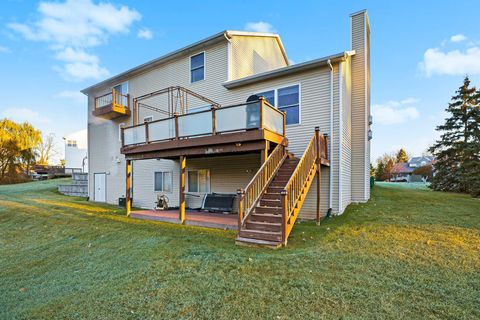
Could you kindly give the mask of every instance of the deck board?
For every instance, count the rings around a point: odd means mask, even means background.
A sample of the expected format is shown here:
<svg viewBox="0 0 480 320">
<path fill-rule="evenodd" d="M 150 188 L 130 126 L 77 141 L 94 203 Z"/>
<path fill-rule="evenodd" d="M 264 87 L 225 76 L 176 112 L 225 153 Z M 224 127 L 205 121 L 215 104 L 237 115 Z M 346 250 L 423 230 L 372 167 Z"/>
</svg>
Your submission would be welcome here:
<svg viewBox="0 0 480 320">
<path fill-rule="evenodd" d="M 186 210 L 186 216 L 185 225 L 197 226 L 211 228 L 230 230 L 237 230 L 238 220 L 238 216 L 235 214 L 228 214 L 204 212 L 193 210 Z M 180 224 L 178 210 L 157 211 L 153 210 L 137 210 L 131 212 L 130 216 L 133 218 L 147 220 L 152 220 Z"/>
</svg>

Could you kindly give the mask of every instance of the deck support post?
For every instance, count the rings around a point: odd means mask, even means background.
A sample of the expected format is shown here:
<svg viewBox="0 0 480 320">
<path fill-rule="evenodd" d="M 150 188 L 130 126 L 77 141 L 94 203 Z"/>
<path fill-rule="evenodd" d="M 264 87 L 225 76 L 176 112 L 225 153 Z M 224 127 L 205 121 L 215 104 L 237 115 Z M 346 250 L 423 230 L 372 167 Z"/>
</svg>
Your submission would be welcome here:
<svg viewBox="0 0 480 320">
<path fill-rule="evenodd" d="M 238 232 L 240 232 L 242 228 L 242 224 L 244 216 L 244 202 L 245 192 L 243 189 L 239 189 L 237 190 L 238 204 Z"/>
<path fill-rule="evenodd" d="M 186 169 L 186 156 L 180 156 L 180 175 L 179 196 L 179 219 L 182 224 L 185 222 L 185 185 L 186 181 L 185 177 Z"/>
<path fill-rule="evenodd" d="M 126 160 L 126 210 L 127 216 L 130 216 L 132 206 L 131 191 L 131 181 L 132 165 L 131 160 Z"/>
<path fill-rule="evenodd" d="M 266 141 L 265 146 L 265 148 L 261 150 L 261 165 L 266 162 L 267 159 L 269 154 L 268 153 L 270 145 L 270 141 Z"/>
<path fill-rule="evenodd" d="M 317 181 L 316 186 L 317 190 L 316 195 L 317 199 L 316 204 L 316 221 L 317 225 L 320 225 L 320 221 L 321 215 L 320 216 L 321 186 L 321 162 L 320 141 L 320 132 L 319 127 L 315 127 L 315 137 L 316 143 L 315 141 L 316 151 L 316 173 Z"/>
</svg>

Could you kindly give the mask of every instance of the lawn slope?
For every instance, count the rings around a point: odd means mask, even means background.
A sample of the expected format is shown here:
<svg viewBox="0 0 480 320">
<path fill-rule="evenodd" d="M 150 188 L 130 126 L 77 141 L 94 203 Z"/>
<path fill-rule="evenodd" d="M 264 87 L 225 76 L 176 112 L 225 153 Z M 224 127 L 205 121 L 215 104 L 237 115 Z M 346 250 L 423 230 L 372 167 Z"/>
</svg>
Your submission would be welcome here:
<svg viewBox="0 0 480 320">
<path fill-rule="evenodd" d="M 111 319 L 164 318 L 236 319 L 387 318 L 394 319 L 405 318 L 480 319 L 480 201 L 461 195 L 391 187 L 375 186 L 370 203 L 350 206 L 342 216 L 326 220 L 319 228 L 312 223 L 300 223 L 295 226 L 287 248 L 275 251 L 264 249 L 238 247 L 234 245 L 234 232 L 188 227 L 127 219 L 118 207 L 88 203 L 82 199 L 63 196 L 55 192 L 57 180 L 0 187 L 0 319 L 26 318 Z"/>
</svg>

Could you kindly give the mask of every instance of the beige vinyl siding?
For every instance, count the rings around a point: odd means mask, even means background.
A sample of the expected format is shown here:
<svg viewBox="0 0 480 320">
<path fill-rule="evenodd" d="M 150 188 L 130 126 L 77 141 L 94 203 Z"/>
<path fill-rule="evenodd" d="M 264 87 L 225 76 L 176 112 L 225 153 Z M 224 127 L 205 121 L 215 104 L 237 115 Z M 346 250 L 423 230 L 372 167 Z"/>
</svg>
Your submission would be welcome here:
<svg viewBox="0 0 480 320">
<path fill-rule="evenodd" d="M 340 98 L 340 64 L 333 65 L 333 132 L 330 138 L 331 140 L 331 145 L 330 160 L 331 164 L 330 168 L 332 171 L 333 176 L 332 183 L 332 202 L 331 206 L 333 213 L 338 214 L 339 212 L 339 201 L 340 197 L 339 190 L 340 185 L 339 180 L 339 176 L 340 172 L 339 169 L 341 161 L 341 158 L 339 154 L 341 138 L 340 129 L 340 114 L 339 110 Z"/>
<path fill-rule="evenodd" d="M 368 120 L 371 114 L 371 104 L 370 83 L 371 79 L 370 72 L 370 27 L 369 22 L 368 15 L 365 16 L 366 24 L 366 49 L 367 47 L 366 54 L 366 63 L 367 67 L 366 74 L 366 93 L 367 97 L 366 101 L 367 119 Z M 370 163 L 371 159 L 370 158 L 371 142 L 367 139 L 367 145 L 365 157 L 366 177 L 365 184 L 367 200 L 370 198 Z M 370 125 L 368 125 L 366 130 L 370 129 Z"/>
<path fill-rule="evenodd" d="M 223 97 L 227 91 L 221 84 L 227 80 L 227 43 L 223 42 L 215 45 L 205 51 L 205 80 L 190 84 L 189 55 L 177 59 L 148 72 L 129 79 L 129 93 L 131 97 L 135 97 L 171 86 L 179 85 L 188 88 L 213 100 Z M 94 97 L 110 92 L 111 88 L 102 88 L 91 94 L 89 98 L 88 120 L 89 132 L 89 170 L 90 174 L 89 181 L 93 181 L 93 174 L 99 172 L 107 172 L 106 197 L 108 203 L 116 204 L 119 196 L 125 196 L 125 157 L 120 153 L 119 124 L 124 123 L 128 126 L 133 124 L 133 116 L 111 120 L 105 120 L 92 115 L 94 104 Z M 148 181 L 154 182 L 151 172 L 159 168 L 155 161 L 134 161 L 134 176 L 133 188 L 136 195 L 134 205 L 150 207 L 156 196 L 153 192 L 153 186 Z M 152 115 L 156 119 L 166 116 L 140 107 L 139 121 L 143 121 L 143 117 Z M 144 102 L 167 111 L 167 106 L 158 99 L 153 101 L 148 100 Z M 89 187 L 90 196 L 94 195 L 92 182 Z M 173 197 L 177 197 L 170 200 L 178 202 L 178 191 Z M 174 184 L 178 183 L 174 176 Z"/>
<path fill-rule="evenodd" d="M 288 64 L 282 52 L 276 37 L 240 36 L 234 36 L 230 39 L 231 45 L 231 51 L 230 80 L 240 79 L 251 75 L 268 71 L 278 68 L 287 66 Z"/>
<path fill-rule="evenodd" d="M 349 57 L 346 61 L 342 63 L 342 79 L 341 83 L 342 89 L 342 103 L 340 107 L 342 111 L 341 121 L 342 123 L 342 149 L 340 157 L 341 157 L 341 172 L 340 176 L 341 182 L 341 199 L 339 213 L 343 213 L 345 209 L 351 202 L 351 171 L 352 167 L 351 158 L 351 143 L 352 139 L 351 132 L 351 85 L 352 87 L 351 78 L 351 58 Z"/>
<path fill-rule="evenodd" d="M 319 125 L 321 133 L 330 133 L 330 67 L 322 67 L 228 90 L 221 84 L 228 80 L 228 45 L 226 41 L 203 49 L 205 53 L 205 80 L 190 84 L 189 55 L 170 62 L 146 73 L 136 76 L 129 80 L 129 94 L 135 97 L 171 86 L 179 85 L 205 96 L 223 105 L 227 105 L 244 102 L 252 94 L 272 89 L 298 84 L 300 88 L 300 113 L 301 123 L 287 126 L 288 149 L 300 158 L 312 135 L 315 127 Z M 91 175 L 96 172 L 110 172 L 107 176 L 107 202 L 116 203 L 118 197 L 125 194 L 125 159 L 120 153 L 120 143 L 118 139 L 118 124 L 123 122 L 128 125 L 132 124 L 132 118 L 107 121 L 91 116 L 91 110 L 94 99 L 90 99 L 89 119 L 90 171 Z M 234 192 L 239 188 L 244 188 L 256 171 L 249 171 L 259 167 L 259 154 L 251 154 L 237 157 L 247 157 L 241 162 L 225 161 L 224 157 L 214 157 L 202 159 L 187 159 L 187 170 L 191 168 L 208 169 L 200 167 L 206 165 L 211 166 L 211 191 L 216 192 Z M 152 208 L 157 197 L 153 189 L 153 171 L 173 171 L 173 193 L 170 197 L 170 206 L 178 206 L 178 184 L 179 176 L 178 161 L 154 160 L 133 161 L 133 190 L 134 206 Z M 338 166 L 341 161 L 338 156 L 339 116 L 339 85 L 338 64 L 334 64 L 335 71 L 334 80 L 334 118 L 333 149 L 329 150 L 332 162 L 333 178 L 333 210 L 338 213 Z M 301 219 L 313 219 L 316 214 L 316 185 L 314 181 L 300 214 Z M 322 167 L 321 196 L 321 213 L 325 214 L 329 207 L 328 199 L 329 187 L 329 168 Z M 200 199 L 187 196 L 187 206 L 197 207 Z M 147 110 L 142 110 L 139 115 L 140 122 L 148 115 L 158 116 Z M 345 206 L 350 202 L 344 199 Z M 345 169 L 343 175 L 348 174 Z"/>
<path fill-rule="evenodd" d="M 366 102 L 368 98 L 366 95 L 369 90 L 366 80 L 368 76 L 366 75 L 367 65 L 366 56 L 369 49 L 366 45 L 367 41 L 366 36 L 367 34 L 366 29 L 367 19 L 365 11 L 351 16 L 352 49 L 357 53 L 352 58 L 352 111 L 351 109 L 352 118 L 352 201 L 363 202 L 368 200 L 367 175 L 370 171 L 366 169 L 369 164 L 369 159 L 367 159 L 368 149 L 367 134 L 368 120 L 367 107 Z"/>
</svg>

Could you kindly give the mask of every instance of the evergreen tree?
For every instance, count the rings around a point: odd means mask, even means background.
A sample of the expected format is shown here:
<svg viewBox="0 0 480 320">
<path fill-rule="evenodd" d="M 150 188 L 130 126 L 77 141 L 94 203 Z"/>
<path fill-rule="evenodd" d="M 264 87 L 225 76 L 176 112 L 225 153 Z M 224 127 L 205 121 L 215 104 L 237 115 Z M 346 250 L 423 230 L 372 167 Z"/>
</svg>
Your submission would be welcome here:
<svg viewBox="0 0 480 320">
<path fill-rule="evenodd" d="M 399 163 L 407 163 L 409 159 L 409 158 L 406 151 L 402 148 L 397 152 L 396 159 L 398 164 Z"/>
<path fill-rule="evenodd" d="M 437 130 L 442 132 L 440 139 L 429 150 L 436 157 L 435 170 L 435 177 L 433 178 L 432 187 L 435 190 L 461 192 L 469 192 L 473 194 L 480 193 L 480 186 L 475 193 L 475 185 L 480 183 L 479 172 L 480 174 L 479 159 L 480 155 L 479 112 L 479 100 L 480 94 L 477 92 L 475 87 L 470 87 L 470 81 L 468 77 L 465 77 L 464 81 L 451 100 L 446 110 L 450 116 L 446 119 L 444 124 L 437 127 Z"/>
</svg>

